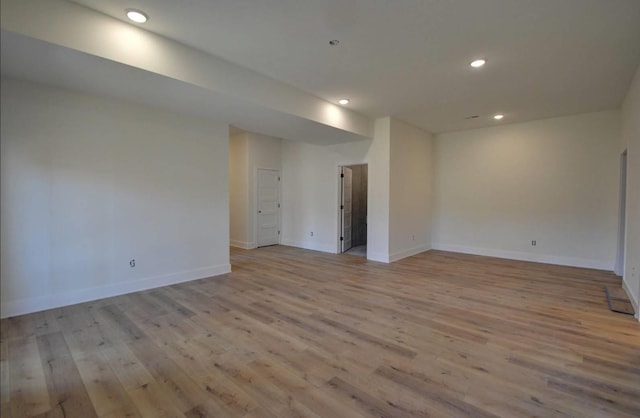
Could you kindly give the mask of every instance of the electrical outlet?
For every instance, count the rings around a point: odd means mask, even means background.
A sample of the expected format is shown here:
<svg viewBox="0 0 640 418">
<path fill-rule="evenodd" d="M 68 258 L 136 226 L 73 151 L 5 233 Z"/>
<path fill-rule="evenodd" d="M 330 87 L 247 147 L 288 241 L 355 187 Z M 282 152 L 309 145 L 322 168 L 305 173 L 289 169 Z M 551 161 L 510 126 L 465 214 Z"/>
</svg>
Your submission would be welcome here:
<svg viewBox="0 0 640 418">
<path fill-rule="evenodd" d="M 537 244 L 536 240 L 532 240 L 531 243 L 532 246 L 536 246 Z"/>
<path fill-rule="evenodd" d="M 136 266 L 136 261 L 135 259 L 131 259 L 129 263 L 130 267 L 133 268 Z"/>
<path fill-rule="evenodd" d="M 311 238 L 312 237 L 314 236 L 314 232 L 312 230 L 310 233 Z"/>
</svg>

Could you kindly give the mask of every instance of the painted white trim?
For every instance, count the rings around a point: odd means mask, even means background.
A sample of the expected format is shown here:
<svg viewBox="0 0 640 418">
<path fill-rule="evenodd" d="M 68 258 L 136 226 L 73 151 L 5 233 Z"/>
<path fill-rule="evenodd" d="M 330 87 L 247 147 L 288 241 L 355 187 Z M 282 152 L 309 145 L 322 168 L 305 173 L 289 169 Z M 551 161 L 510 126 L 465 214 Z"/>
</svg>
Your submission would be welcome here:
<svg viewBox="0 0 640 418">
<path fill-rule="evenodd" d="M 257 246 L 256 242 L 248 242 L 236 240 L 230 240 L 230 246 L 239 248 L 244 249 L 253 249 L 257 248 Z"/>
<path fill-rule="evenodd" d="M 432 249 L 485 256 L 542 263 L 578 267 L 596 269 L 600 270 L 613 271 L 614 265 L 614 261 L 608 261 L 559 256 L 544 254 L 536 254 L 532 253 L 473 247 L 462 246 L 450 244 L 436 243 L 432 243 Z"/>
<path fill-rule="evenodd" d="M 259 204 L 258 199 L 259 185 L 258 181 L 259 175 L 259 170 L 276 171 L 278 176 L 278 210 L 278 231 L 280 231 L 278 238 L 278 244 L 282 244 L 282 237 L 281 233 L 282 229 L 282 210 L 281 206 L 282 196 L 281 168 L 267 168 L 255 165 L 253 175 L 254 177 L 253 204 L 251 209 L 253 213 L 254 234 L 255 240 L 254 246 L 248 249 L 258 248 L 258 236 L 259 232 L 258 217 L 258 206 Z"/>
<path fill-rule="evenodd" d="M 626 281 L 622 280 L 622 286 L 623 288 L 626 292 L 630 299 L 631 303 L 633 306 L 635 313 L 635 318 L 639 320 L 640 322 L 640 317 L 639 302 L 630 289 Z"/>
<path fill-rule="evenodd" d="M 376 253 L 369 251 L 367 251 L 367 260 L 375 261 L 380 262 L 386 263 L 390 263 L 390 259 L 388 254 L 382 253 Z"/>
<path fill-rule="evenodd" d="M 342 214 L 341 210 L 342 194 L 342 180 L 341 176 L 342 172 L 342 168 L 355 165 L 367 165 L 367 178 L 369 178 L 369 159 L 365 158 L 360 162 L 350 162 L 342 161 L 337 163 L 337 199 L 334 206 L 337 210 L 336 248 L 335 253 L 342 253 L 342 243 L 340 239 L 342 231 Z M 369 217 L 370 201 L 371 190 L 369 181 L 367 181 L 367 217 Z M 367 225 L 367 242 L 371 234 L 369 225 Z"/>
<path fill-rule="evenodd" d="M 425 244 L 420 246 L 397 252 L 389 255 L 389 262 L 393 262 L 424 252 L 428 251 L 432 248 L 427 244 Z"/>
<path fill-rule="evenodd" d="M 318 251 L 335 254 L 337 253 L 336 249 L 332 245 L 328 245 L 318 244 L 307 241 L 298 241 L 290 240 L 282 237 L 281 241 L 281 245 L 289 246 L 294 247 L 311 250 Z"/>
<path fill-rule="evenodd" d="M 185 282 L 231 273 L 231 264 L 222 264 L 224 265 L 213 266 L 165 275 L 145 278 L 133 281 L 128 281 L 115 283 L 83 289 L 69 291 L 62 293 L 49 295 L 33 298 L 15 300 L 3 302 L 0 308 L 0 317 L 3 318 L 71 305 L 150 289 Z"/>
<path fill-rule="evenodd" d="M 620 155 L 620 171 L 618 224 L 618 233 L 616 257 L 614 273 L 619 276 L 624 277 L 625 262 L 626 256 L 626 242 L 627 218 L 626 211 L 627 189 L 627 177 L 628 171 L 627 148 Z"/>
</svg>

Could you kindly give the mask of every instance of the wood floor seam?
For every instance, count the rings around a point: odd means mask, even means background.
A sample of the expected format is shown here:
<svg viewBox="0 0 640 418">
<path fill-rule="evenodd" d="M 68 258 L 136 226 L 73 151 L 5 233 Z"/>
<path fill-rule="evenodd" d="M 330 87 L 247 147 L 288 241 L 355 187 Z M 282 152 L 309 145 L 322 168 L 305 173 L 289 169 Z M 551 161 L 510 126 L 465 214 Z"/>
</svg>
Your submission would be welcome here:
<svg viewBox="0 0 640 418">
<path fill-rule="evenodd" d="M 251 250 L 231 249 L 232 272 L 225 275 L 4 319 L 0 323 L 1 418 L 46 417 L 240 417 L 244 418 L 297 417 L 574 417 L 579 416 L 640 417 L 640 324 L 632 318 L 608 311 L 603 286 L 620 286 L 622 280 L 609 272 L 435 251 L 428 251 L 388 265 L 349 255 L 330 254 L 282 246 Z"/>
</svg>

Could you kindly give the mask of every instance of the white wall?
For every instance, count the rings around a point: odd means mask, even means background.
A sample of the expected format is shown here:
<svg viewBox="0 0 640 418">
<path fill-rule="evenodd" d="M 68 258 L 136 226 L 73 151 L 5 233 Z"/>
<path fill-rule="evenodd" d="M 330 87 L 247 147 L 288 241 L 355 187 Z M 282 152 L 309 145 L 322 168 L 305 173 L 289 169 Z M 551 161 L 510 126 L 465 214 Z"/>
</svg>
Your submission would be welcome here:
<svg viewBox="0 0 640 418">
<path fill-rule="evenodd" d="M 229 197 L 230 207 L 230 245 L 242 248 L 252 248 L 250 241 L 248 228 L 249 206 L 249 166 L 248 159 L 249 157 L 247 133 L 238 133 L 230 136 L 229 145 L 229 187 L 230 193 Z"/>
<path fill-rule="evenodd" d="M 428 133 L 388 117 L 375 120 L 374 139 L 332 146 L 318 146 L 295 141 L 283 141 L 282 153 L 283 231 L 283 244 L 333 253 L 340 251 L 337 238 L 339 233 L 339 166 L 368 163 L 368 200 L 367 259 L 389 262 L 427 250 L 430 245 L 430 218 L 432 179 L 431 138 Z"/>
<path fill-rule="evenodd" d="M 636 317 L 640 319 L 639 305 L 640 299 L 640 69 L 639 67 L 622 107 L 622 150 L 627 149 L 627 198 L 626 215 L 627 213 L 625 268 L 623 282 L 635 305 Z"/>
<path fill-rule="evenodd" d="M 392 118 L 390 129 L 391 136 L 390 151 L 390 177 L 389 256 L 392 261 L 423 252 L 431 249 L 431 224 L 433 169 L 432 158 L 432 134 Z"/>
<path fill-rule="evenodd" d="M 616 252 L 618 197 L 620 116 L 617 110 L 437 135 L 435 150 L 435 199 L 433 233 L 433 248 L 511 258 L 612 270 Z M 537 246 L 531 246 L 531 240 L 537 240 Z"/>
<path fill-rule="evenodd" d="M 257 244 L 256 229 L 257 196 L 256 192 L 257 182 L 257 168 L 281 170 L 281 139 L 254 133 L 245 132 L 233 135 L 230 139 L 230 218 L 231 222 L 230 237 L 230 245 L 247 249 L 256 248 Z"/>
<path fill-rule="evenodd" d="M 339 145 L 325 146 L 314 145 L 298 141 L 282 140 L 282 180 L 281 184 L 282 196 L 282 244 L 332 253 L 337 253 L 338 221 L 338 166 L 345 164 L 369 163 L 368 156 L 372 141 L 366 140 Z M 374 170 L 369 165 L 369 174 Z M 370 217 L 372 211 L 369 207 Z"/>
<path fill-rule="evenodd" d="M 385 262 L 390 262 L 389 230 L 390 226 L 390 165 L 391 143 L 391 117 L 374 120 L 374 138 L 371 144 L 368 158 L 370 162 L 368 174 L 368 214 L 367 237 L 367 259 Z"/>
<path fill-rule="evenodd" d="M 230 271 L 228 245 L 228 127 L 136 105 L 8 79 L 1 79 L 1 264 L 2 316 L 14 315 L 223 273 Z M 129 259 L 136 259 L 136 268 L 130 268 Z"/>
</svg>

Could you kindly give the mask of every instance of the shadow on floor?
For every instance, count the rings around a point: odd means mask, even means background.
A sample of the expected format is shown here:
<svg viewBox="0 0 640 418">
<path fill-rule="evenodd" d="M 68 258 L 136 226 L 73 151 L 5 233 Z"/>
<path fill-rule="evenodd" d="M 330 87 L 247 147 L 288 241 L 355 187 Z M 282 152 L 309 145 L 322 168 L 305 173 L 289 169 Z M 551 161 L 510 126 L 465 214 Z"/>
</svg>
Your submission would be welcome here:
<svg viewBox="0 0 640 418">
<path fill-rule="evenodd" d="M 353 247 L 345 252 L 345 254 L 360 256 L 366 257 L 367 250 L 367 246 L 366 245 L 363 245 L 359 246 Z"/>
</svg>

